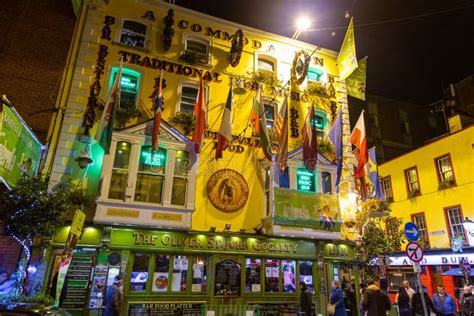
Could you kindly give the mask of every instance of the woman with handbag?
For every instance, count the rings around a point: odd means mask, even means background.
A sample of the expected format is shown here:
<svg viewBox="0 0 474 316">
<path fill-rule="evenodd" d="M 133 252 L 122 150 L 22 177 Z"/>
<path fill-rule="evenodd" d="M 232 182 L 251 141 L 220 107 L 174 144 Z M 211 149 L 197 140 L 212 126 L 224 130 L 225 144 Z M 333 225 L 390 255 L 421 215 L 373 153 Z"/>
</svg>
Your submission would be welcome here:
<svg viewBox="0 0 474 316">
<path fill-rule="evenodd" d="M 345 308 L 343 294 L 341 289 L 340 288 L 340 283 L 338 280 L 334 280 L 331 284 L 332 289 L 328 306 L 328 313 L 329 315 L 340 316 L 347 316 Z"/>
</svg>

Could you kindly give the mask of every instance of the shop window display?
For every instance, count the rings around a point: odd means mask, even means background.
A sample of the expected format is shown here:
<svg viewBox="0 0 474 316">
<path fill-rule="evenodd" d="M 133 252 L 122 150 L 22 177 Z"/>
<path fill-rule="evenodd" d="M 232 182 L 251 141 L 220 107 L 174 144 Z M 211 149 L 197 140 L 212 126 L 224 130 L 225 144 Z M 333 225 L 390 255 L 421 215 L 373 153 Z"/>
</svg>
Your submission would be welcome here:
<svg viewBox="0 0 474 316">
<path fill-rule="evenodd" d="M 166 255 L 155 255 L 155 266 L 153 278 L 153 292 L 165 292 L 168 290 L 169 278 L 170 258 Z"/>
<path fill-rule="evenodd" d="M 245 292 L 261 292 L 261 259 L 253 259 L 247 258 L 246 261 L 246 275 Z"/>
<path fill-rule="evenodd" d="M 208 261 L 206 257 L 194 257 L 193 260 L 192 271 L 193 275 L 192 282 L 192 292 L 206 292 L 207 290 L 207 267 Z"/>
<path fill-rule="evenodd" d="M 185 256 L 174 256 L 173 268 L 173 272 L 172 291 L 175 292 L 185 292 L 187 288 L 187 284 L 188 262 L 188 258 Z"/>
<path fill-rule="evenodd" d="M 306 282 L 305 283 L 309 292 L 313 294 L 314 293 L 313 276 L 312 272 L 313 262 L 311 261 L 300 261 L 299 264 L 300 281 Z"/>
<path fill-rule="evenodd" d="M 135 291 L 145 291 L 148 278 L 148 270 L 150 255 L 148 254 L 143 254 L 137 253 L 134 257 L 133 269 L 131 274 L 130 283 L 130 291 L 134 292 Z"/>
<path fill-rule="evenodd" d="M 283 292 L 286 293 L 295 293 L 296 291 L 296 262 L 293 260 L 282 260 L 283 280 Z"/>
<path fill-rule="evenodd" d="M 265 292 L 280 292 L 280 269 L 279 260 L 275 259 L 266 259 L 265 262 Z"/>
</svg>

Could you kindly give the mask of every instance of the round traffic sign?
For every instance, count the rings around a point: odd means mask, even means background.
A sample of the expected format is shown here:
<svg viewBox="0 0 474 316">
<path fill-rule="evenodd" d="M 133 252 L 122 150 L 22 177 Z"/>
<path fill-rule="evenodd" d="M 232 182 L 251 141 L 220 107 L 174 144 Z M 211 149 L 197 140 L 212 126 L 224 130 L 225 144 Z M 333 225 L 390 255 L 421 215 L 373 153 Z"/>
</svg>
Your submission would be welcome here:
<svg viewBox="0 0 474 316">
<path fill-rule="evenodd" d="M 420 262 L 423 258 L 423 254 L 424 256 L 423 250 L 419 244 L 415 242 L 409 242 L 406 247 L 406 253 L 410 260 L 414 262 Z"/>
<path fill-rule="evenodd" d="M 405 229 L 405 234 L 408 240 L 412 241 L 416 241 L 418 240 L 420 236 L 418 227 L 413 223 L 412 222 L 408 222 L 405 224 L 404 231 Z"/>
</svg>

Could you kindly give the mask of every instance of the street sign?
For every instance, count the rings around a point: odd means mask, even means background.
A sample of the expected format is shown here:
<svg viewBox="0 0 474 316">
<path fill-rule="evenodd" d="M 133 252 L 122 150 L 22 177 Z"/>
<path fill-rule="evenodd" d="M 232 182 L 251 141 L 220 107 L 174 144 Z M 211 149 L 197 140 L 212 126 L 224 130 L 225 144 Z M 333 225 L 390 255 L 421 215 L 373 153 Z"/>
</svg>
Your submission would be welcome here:
<svg viewBox="0 0 474 316">
<path fill-rule="evenodd" d="M 411 242 L 407 244 L 406 249 L 406 253 L 410 260 L 414 262 L 420 262 L 423 258 L 423 251 L 421 247 L 418 243 L 414 242 Z"/>
<path fill-rule="evenodd" d="M 419 262 L 414 262 L 413 264 L 414 272 L 419 273 L 421 273 L 421 266 Z"/>
<path fill-rule="evenodd" d="M 413 223 L 411 222 L 407 222 L 405 225 L 404 230 L 405 228 L 405 234 L 408 240 L 413 241 L 417 241 L 419 238 L 419 230 L 417 226 Z"/>
</svg>

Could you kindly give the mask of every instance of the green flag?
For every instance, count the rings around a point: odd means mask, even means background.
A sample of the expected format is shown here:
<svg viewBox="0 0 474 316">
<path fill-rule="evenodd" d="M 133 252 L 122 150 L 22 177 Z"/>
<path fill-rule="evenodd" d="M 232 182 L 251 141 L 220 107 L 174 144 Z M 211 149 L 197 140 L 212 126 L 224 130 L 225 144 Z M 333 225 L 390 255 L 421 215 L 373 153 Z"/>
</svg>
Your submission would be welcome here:
<svg viewBox="0 0 474 316">
<path fill-rule="evenodd" d="M 262 97 L 262 90 L 261 85 L 259 85 L 255 99 L 254 109 L 258 110 L 259 120 L 259 129 L 260 143 L 262 147 L 263 152 L 265 156 L 268 160 L 272 161 L 271 143 L 269 137 L 268 129 L 266 120 L 266 116 L 265 109 Z"/>
<path fill-rule="evenodd" d="M 340 79 L 346 79 L 357 67 L 357 60 L 355 46 L 355 42 L 353 22 L 353 18 L 352 17 L 348 28 L 340 51 L 337 59 L 337 63 L 339 71 L 339 75 Z"/>
<path fill-rule="evenodd" d="M 351 96 L 365 101 L 366 83 L 366 73 L 367 57 L 365 57 L 358 61 L 358 67 L 346 80 L 347 94 Z"/>
</svg>

